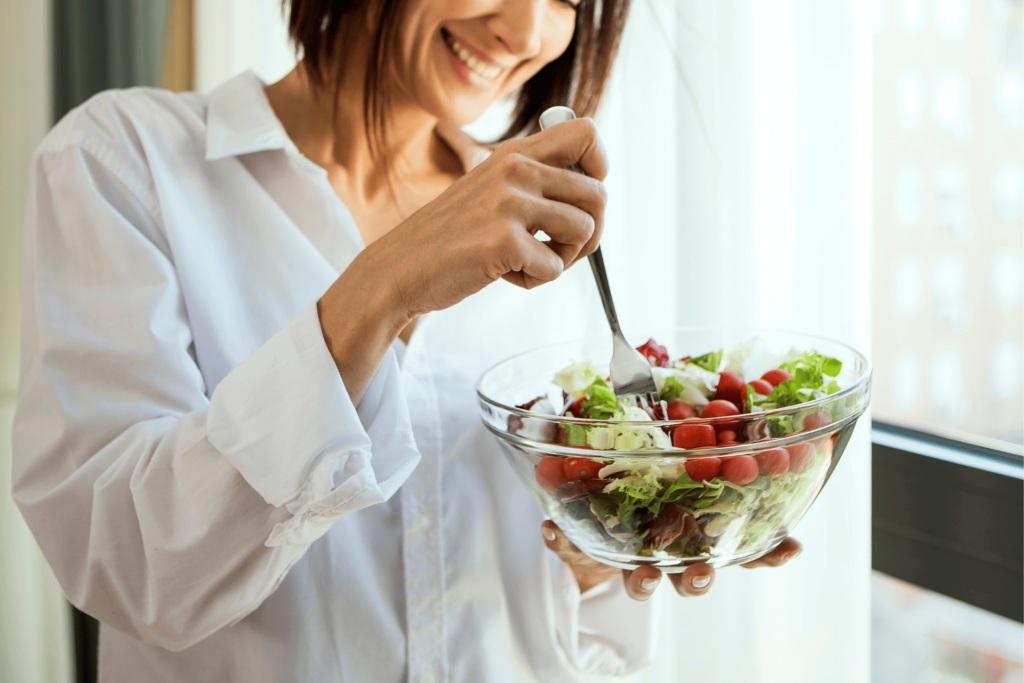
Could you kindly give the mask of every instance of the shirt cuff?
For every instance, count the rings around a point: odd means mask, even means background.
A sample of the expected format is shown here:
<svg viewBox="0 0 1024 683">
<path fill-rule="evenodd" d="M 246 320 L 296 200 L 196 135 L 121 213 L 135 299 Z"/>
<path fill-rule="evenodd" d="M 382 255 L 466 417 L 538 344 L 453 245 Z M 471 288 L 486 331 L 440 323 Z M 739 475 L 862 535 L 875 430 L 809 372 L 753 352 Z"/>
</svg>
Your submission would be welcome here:
<svg viewBox="0 0 1024 683">
<path fill-rule="evenodd" d="M 653 642 L 652 627 L 656 607 L 654 599 L 644 602 L 632 600 L 625 591 L 622 581 L 617 578 L 598 585 L 581 595 L 578 584 L 570 568 L 552 555 L 553 562 L 558 564 L 553 568 L 555 617 L 558 644 L 571 664 L 582 674 L 598 676 L 628 676 L 646 668 L 651 663 Z"/>
<path fill-rule="evenodd" d="M 412 473 L 420 458 L 414 439 L 395 354 L 389 350 L 357 409 L 353 404 L 325 342 L 314 302 L 234 370 L 214 389 L 207 415 L 209 440 L 269 504 L 288 510 L 294 516 L 274 528 L 266 545 L 307 544 L 324 534 L 334 521 L 351 512 L 389 499 Z"/>
</svg>

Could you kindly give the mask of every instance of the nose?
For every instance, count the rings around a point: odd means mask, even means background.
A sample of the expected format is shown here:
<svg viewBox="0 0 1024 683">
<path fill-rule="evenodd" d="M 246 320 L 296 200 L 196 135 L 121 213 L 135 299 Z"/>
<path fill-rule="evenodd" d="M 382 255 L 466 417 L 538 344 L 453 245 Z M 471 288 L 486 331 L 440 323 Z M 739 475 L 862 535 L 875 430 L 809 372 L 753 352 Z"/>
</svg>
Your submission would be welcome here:
<svg viewBox="0 0 1024 683">
<path fill-rule="evenodd" d="M 513 55 L 526 60 L 539 54 L 542 46 L 541 34 L 547 5 L 550 0 L 506 0 L 492 17 L 489 23 L 489 28 L 500 43 Z"/>
</svg>

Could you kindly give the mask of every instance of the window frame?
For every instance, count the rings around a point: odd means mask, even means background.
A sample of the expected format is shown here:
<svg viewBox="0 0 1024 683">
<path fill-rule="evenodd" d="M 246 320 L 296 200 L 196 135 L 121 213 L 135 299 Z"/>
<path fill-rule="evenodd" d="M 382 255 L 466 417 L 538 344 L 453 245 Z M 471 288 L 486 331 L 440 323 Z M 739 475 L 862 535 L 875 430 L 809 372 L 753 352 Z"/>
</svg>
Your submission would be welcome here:
<svg viewBox="0 0 1024 683">
<path fill-rule="evenodd" d="M 959 441 L 875 420 L 872 424 L 872 568 L 893 577 L 1017 621 L 1024 624 L 1024 458 L 1010 452 Z M 960 511 L 971 510 L 967 518 Z"/>
</svg>

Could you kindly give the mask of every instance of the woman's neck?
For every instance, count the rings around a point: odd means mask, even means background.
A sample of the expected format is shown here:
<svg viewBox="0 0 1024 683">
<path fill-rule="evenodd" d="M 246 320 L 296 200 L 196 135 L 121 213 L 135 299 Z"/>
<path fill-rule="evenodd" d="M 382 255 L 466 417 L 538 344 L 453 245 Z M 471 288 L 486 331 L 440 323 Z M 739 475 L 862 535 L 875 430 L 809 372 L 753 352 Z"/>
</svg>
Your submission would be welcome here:
<svg viewBox="0 0 1024 683">
<path fill-rule="evenodd" d="M 362 60 L 358 56 L 360 49 L 346 55 L 346 65 L 336 91 L 329 81 L 321 91 L 314 91 L 303 62 L 280 81 L 265 88 L 268 100 L 292 141 L 306 157 L 327 170 L 332 184 L 347 202 L 370 207 L 388 195 L 388 170 L 393 184 L 402 185 L 434 182 L 440 176 L 458 175 L 458 159 L 433 133 L 437 119 L 398 93 L 390 92 L 386 129 L 383 136 L 386 146 L 378 156 L 372 153 L 363 114 L 364 90 Z M 388 159 L 392 168 L 386 169 L 382 159 Z"/>
</svg>

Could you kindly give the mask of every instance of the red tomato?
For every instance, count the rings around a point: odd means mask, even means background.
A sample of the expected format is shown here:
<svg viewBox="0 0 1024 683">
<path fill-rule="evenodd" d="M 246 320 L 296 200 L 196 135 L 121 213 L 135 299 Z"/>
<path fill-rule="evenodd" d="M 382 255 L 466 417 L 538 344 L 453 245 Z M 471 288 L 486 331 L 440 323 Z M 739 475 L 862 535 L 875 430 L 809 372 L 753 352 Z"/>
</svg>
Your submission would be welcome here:
<svg viewBox="0 0 1024 683">
<path fill-rule="evenodd" d="M 652 366 L 661 367 L 669 367 L 670 363 L 668 353 L 665 347 L 657 344 L 653 339 L 649 339 L 647 343 L 636 349 L 642 355 L 650 362 Z"/>
<path fill-rule="evenodd" d="M 790 462 L 789 452 L 781 448 L 776 448 L 757 453 L 754 457 L 757 462 L 760 473 L 770 478 L 776 478 L 784 473 L 788 470 Z"/>
<path fill-rule="evenodd" d="M 715 478 L 721 475 L 722 465 L 721 459 L 716 457 L 707 457 L 687 460 L 685 464 L 685 469 L 687 473 L 694 481 L 699 482 L 707 481 Z"/>
<path fill-rule="evenodd" d="M 741 376 L 737 373 L 726 371 L 719 374 L 719 381 L 714 399 L 730 401 L 737 406 L 741 404 L 741 393 L 744 386 L 744 382 Z"/>
<path fill-rule="evenodd" d="M 598 472 L 604 467 L 603 463 L 585 458 L 567 458 L 563 463 L 564 473 L 568 480 L 577 480 L 594 478 L 598 478 Z"/>
<path fill-rule="evenodd" d="M 804 417 L 803 422 L 803 431 L 811 431 L 829 425 L 832 421 L 830 416 L 826 413 L 822 411 L 818 411 Z"/>
<path fill-rule="evenodd" d="M 774 389 L 771 384 L 763 380 L 752 380 L 743 387 L 741 394 L 742 403 L 740 407 L 746 412 L 749 409 L 747 393 L 747 387 L 751 387 L 756 395 L 766 396 L 770 395 Z"/>
<path fill-rule="evenodd" d="M 789 454 L 789 471 L 798 474 L 807 471 L 813 462 L 815 454 L 815 448 L 810 444 L 805 442 L 789 446 L 785 449 Z"/>
<path fill-rule="evenodd" d="M 736 432 L 732 430 L 723 430 L 717 434 L 718 442 L 722 444 L 729 443 L 737 443 L 738 441 Z"/>
<path fill-rule="evenodd" d="M 761 379 L 767 382 L 773 386 L 777 386 L 784 381 L 791 379 L 793 376 L 787 371 L 780 369 L 773 369 L 763 374 Z"/>
<path fill-rule="evenodd" d="M 567 412 L 573 416 L 579 418 L 583 418 L 585 417 L 582 406 L 583 402 L 587 400 L 587 396 L 584 395 L 572 403 Z"/>
<path fill-rule="evenodd" d="M 740 485 L 748 484 L 752 482 L 757 478 L 759 470 L 757 462 L 754 457 L 748 456 L 731 456 L 723 459 L 722 474 L 725 478 L 734 483 Z"/>
<path fill-rule="evenodd" d="M 689 405 L 683 402 L 674 402 L 668 404 L 667 413 L 667 420 L 682 420 L 697 417 L 696 411 Z"/>
<path fill-rule="evenodd" d="M 715 432 L 711 425 L 701 424 L 686 424 L 684 423 L 676 427 L 673 433 L 673 444 L 675 448 L 691 449 L 703 446 L 716 446 Z"/>
<path fill-rule="evenodd" d="M 539 484 L 545 489 L 552 492 L 560 486 L 568 481 L 564 469 L 562 459 L 551 456 L 542 458 L 536 469 L 536 478 Z"/>
<path fill-rule="evenodd" d="M 716 399 L 708 403 L 703 409 L 701 413 L 702 418 L 711 418 L 731 416 L 740 414 L 740 411 L 735 404 L 729 401 Z M 720 432 L 724 430 L 736 431 L 740 423 L 737 421 L 724 421 L 714 425 L 715 432 Z"/>
</svg>

